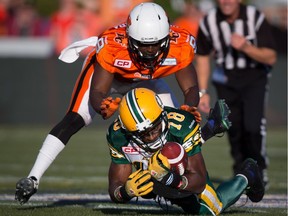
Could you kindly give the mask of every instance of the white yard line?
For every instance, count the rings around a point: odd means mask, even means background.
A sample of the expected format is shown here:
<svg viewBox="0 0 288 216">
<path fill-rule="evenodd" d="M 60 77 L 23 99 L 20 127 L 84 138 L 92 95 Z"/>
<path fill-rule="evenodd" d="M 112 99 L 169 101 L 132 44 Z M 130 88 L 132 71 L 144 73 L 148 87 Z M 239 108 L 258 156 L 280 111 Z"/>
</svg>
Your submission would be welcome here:
<svg viewBox="0 0 288 216">
<path fill-rule="evenodd" d="M 95 209 L 111 208 L 115 208 L 115 204 L 112 203 L 108 194 L 66 194 L 60 193 L 54 194 L 39 194 L 34 195 L 27 204 L 33 205 L 38 203 L 36 202 L 47 202 L 68 201 L 66 202 L 72 201 L 95 202 Z M 287 208 L 287 195 L 268 194 L 264 196 L 262 201 L 258 203 L 253 203 L 249 200 L 246 199 L 246 195 L 242 195 L 240 199 L 235 203 L 233 207 L 266 208 Z M 152 209 L 156 208 L 159 209 L 158 204 L 154 200 L 150 200 L 139 198 L 137 202 L 134 198 L 127 206 L 125 205 L 121 206 L 124 208 L 143 209 L 141 208 L 148 209 L 146 208 Z M 7 205 L 7 200 L 11 205 L 18 204 L 14 199 L 14 195 L 8 194 L 0 194 L 0 199 L 1 205 Z M 14 201 L 11 203 L 9 201 Z M 119 208 L 119 205 L 116 206 Z"/>
</svg>

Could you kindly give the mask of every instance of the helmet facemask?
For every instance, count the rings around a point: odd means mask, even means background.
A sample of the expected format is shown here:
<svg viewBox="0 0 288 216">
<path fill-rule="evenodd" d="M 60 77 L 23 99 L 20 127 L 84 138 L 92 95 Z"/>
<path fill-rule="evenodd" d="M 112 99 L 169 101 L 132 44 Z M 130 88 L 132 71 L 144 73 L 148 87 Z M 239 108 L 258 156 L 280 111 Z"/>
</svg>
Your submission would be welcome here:
<svg viewBox="0 0 288 216">
<path fill-rule="evenodd" d="M 131 140 L 132 147 L 136 145 L 147 152 L 152 153 L 156 151 L 165 143 L 166 137 L 168 133 L 168 120 L 166 111 L 164 111 L 164 106 L 161 100 L 157 94 L 151 90 L 144 88 L 135 88 L 128 92 L 123 98 L 119 106 L 119 118 L 121 126 L 126 132 L 127 138 Z"/>
<path fill-rule="evenodd" d="M 135 6 L 128 16 L 126 29 L 127 33 L 128 41 L 128 49 L 130 57 L 133 62 L 138 69 L 140 73 L 144 70 L 149 69 L 151 75 L 159 66 L 160 66 L 167 56 L 169 51 L 170 33 L 170 23 L 166 13 L 163 8 L 159 5 L 155 3 L 151 2 L 146 2 Z"/>
<path fill-rule="evenodd" d="M 156 120 L 151 124 L 150 123 L 150 127 L 146 128 L 142 131 L 138 131 L 129 133 L 131 140 L 147 153 L 153 153 L 155 152 L 162 147 L 167 140 L 166 139 L 168 131 L 168 124 L 166 112 L 162 112 L 164 113 Z M 149 141 L 145 141 L 145 136 L 150 135 L 148 134 L 153 133 L 154 130 L 154 134 L 155 133 L 159 132 L 160 134 L 156 136 L 155 140 Z"/>
<path fill-rule="evenodd" d="M 140 71 L 144 69 L 149 69 L 151 74 L 160 66 L 167 56 L 169 51 L 170 38 L 169 35 L 168 36 L 160 40 L 159 41 L 146 43 L 138 41 L 132 38 L 133 37 L 128 37 L 128 47 L 130 58 L 131 58 L 133 62 Z M 152 51 L 147 51 L 150 50 Z"/>
</svg>

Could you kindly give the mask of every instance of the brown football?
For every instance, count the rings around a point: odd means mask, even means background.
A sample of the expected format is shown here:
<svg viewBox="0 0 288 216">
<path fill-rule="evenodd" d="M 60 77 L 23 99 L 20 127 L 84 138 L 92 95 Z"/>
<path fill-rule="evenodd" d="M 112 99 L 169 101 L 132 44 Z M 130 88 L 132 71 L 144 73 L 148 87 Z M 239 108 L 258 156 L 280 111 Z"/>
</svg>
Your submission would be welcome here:
<svg viewBox="0 0 288 216">
<path fill-rule="evenodd" d="M 178 174 L 183 175 L 188 164 L 188 156 L 185 150 L 181 145 L 176 142 L 167 142 L 163 147 L 161 150 L 161 154 L 162 154 L 168 158 L 168 161 L 170 165 L 170 170 Z"/>
</svg>

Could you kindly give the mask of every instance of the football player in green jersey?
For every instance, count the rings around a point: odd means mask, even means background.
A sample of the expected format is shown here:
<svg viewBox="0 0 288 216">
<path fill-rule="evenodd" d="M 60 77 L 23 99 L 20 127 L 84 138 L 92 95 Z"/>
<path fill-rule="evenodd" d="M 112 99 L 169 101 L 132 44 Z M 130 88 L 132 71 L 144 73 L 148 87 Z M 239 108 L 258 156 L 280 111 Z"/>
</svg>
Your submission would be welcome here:
<svg viewBox="0 0 288 216">
<path fill-rule="evenodd" d="M 119 117 L 109 128 L 107 134 L 107 139 L 110 151 L 111 161 L 109 172 L 109 194 L 113 202 L 122 203 L 127 202 L 134 197 L 153 198 L 157 196 L 163 197 L 172 203 L 178 205 L 187 213 L 199 215 L 206 214 L 218 215 L 237 201 L 245 191 L 251 201 L 256 202 L 261 201 L 264 195 L 264 188 L 257 164 L 254 160 L 248 159 L 244 162 L 240 173 L 229 181 L 223 183 L 216 189 L 210 181 L 203 157 L 201 151 L 201 147 L 205 140 L 215 135 L 211 131 L 211 125 L 216 123 L 215 127 L 219 128 L 223 121 L 207 122 L 202 130 L 192 114 L 183 110 L 169 107 L 164 107 L 158 96 L 151 90 L 144 88 L 139 88 L 129 91 L 123 98 L 119 107 Z M 170 171 L 168 160 L 165 156 L 161 154 L 160 149 L 169 141 L 180 143 L 188 154 L 188 164 L 183 175 L 176 174 Z M 222 120 L 226 117 L 222 106 L 219 106 Z"/>
</svg>

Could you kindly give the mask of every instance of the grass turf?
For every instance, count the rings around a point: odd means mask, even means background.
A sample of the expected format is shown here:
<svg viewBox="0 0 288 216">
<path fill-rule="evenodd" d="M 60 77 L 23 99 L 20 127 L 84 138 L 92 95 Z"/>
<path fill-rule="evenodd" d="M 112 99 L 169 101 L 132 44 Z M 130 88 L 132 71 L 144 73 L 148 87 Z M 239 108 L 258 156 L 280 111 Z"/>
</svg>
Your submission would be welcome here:
<svg viewBox="0 0 288 216">
<path fill-rule="evenodd" d="M 65 149 L 53 163 L 44 175 L 41 181 L 38 193 L 86 193 L 90 194 L 101 193 L 107 193 L 107 178 L 108 168 L 110 161 L 107 145 L 105 139 L 105 129 L 92 126 L 85 128 L 73 136 Z M 0 165 L 0 194 L 14 194 L 16 182 L 21 178 L 27 176 L 35 160 L 39 150 L 46 135 L 50 128 L 44 127 L 8 127 L 0 126 L 0 144 L 1 148 Z M 76 202 L 71 204 L 56 205 L 52 205 L 48 202 L 32 202 L 20 207 L 16 202 L 10 201 L 0 201 L 0 215 L 77 215 L 111 215 L 120 213 L 126 215 L 163 215 L 163 212 L 151 210 L 131 209 L 128 208 L 120 211 L 116 209 L 104 210 L 95 209 L 96 203 L 85 204 Z M 275 129 L 268 129 L 267 149 L 270 161 L 269 169 L 270 187 L 268 194 L 287 194 L 287 137 L 286 128 L 282 129 Z M 203 147 L 203 153 L 210 176 L 216 184 L 231 177 L 232 173 L 231 167 L 232 161 L 229 154 L 229 148 L 226 136 L 219 138 L 214 138 L 206 142 Z M 226 214 L 241 215 L 287 215 L 287 209 L 261 208 L 230 208 Z"/>
</svg>

